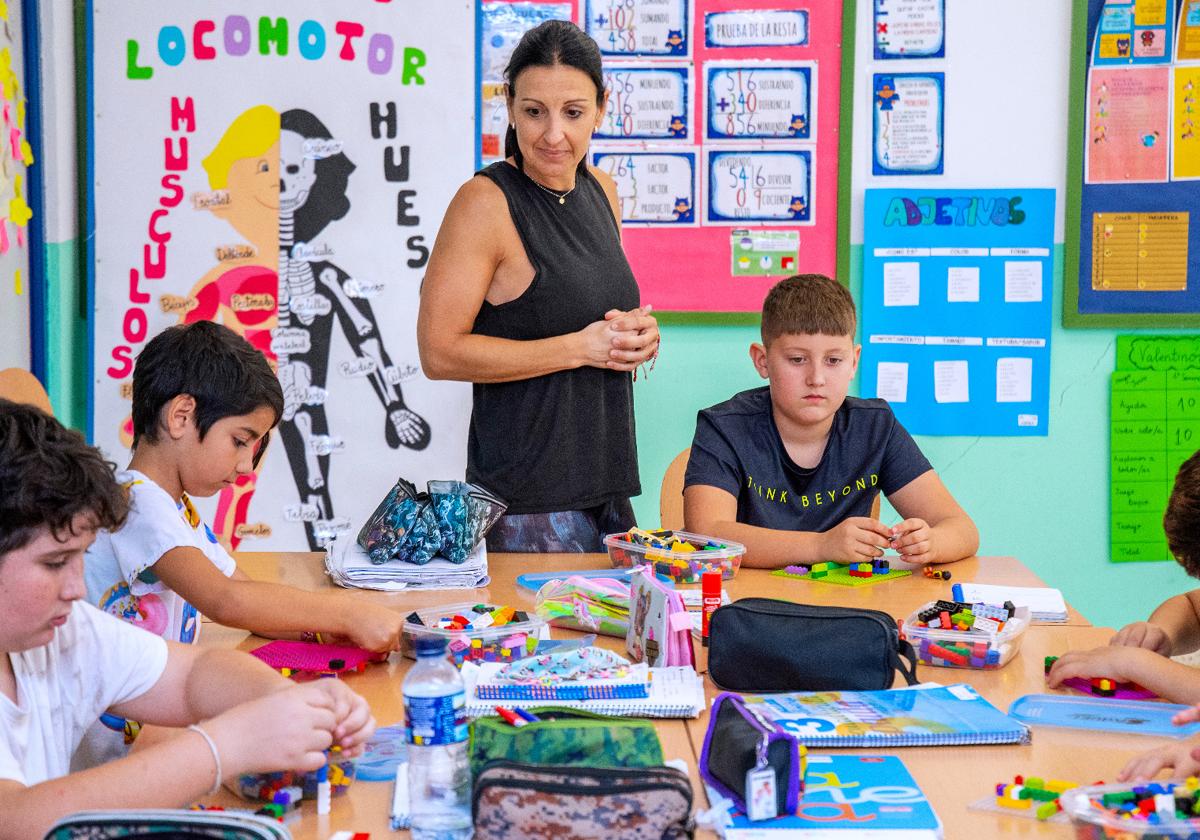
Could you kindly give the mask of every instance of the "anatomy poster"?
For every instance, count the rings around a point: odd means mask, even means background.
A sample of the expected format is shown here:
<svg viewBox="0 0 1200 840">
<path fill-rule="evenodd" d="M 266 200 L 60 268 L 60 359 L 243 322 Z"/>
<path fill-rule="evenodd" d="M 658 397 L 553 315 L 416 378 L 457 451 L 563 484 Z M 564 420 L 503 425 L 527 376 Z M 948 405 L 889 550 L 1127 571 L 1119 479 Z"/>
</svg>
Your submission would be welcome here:
<svg viewBox="0 0 1200 840">
<path fill-rule="evenodd" d="M 318 549 L 339 533 L 356 530 L 400 475 L 422 485 L 429 478 L 460 478 L 464 469 L 470 393 L 466 385 L 428 381 L 422 374 L 414 335 L 419 283 L 450 195 L 471 174 L 475 151 L 475 9 L 471 2 L 331 4 L 308 0 L 205 3 L 200 16 L 151 0 L 93 0 L 90 67 L 94 97 L 89 135 L 94 191 L 92 439 L 123 466 L 131 440 L 130 397 L 134 358 L 150 338 L 168 326 L 205 319 L 221 322 L 253 343 L 276 369 L 286 398 L 283 420 L 259 469 L 202 505 L 219 538 L 242 550 Z"/>
</svg>

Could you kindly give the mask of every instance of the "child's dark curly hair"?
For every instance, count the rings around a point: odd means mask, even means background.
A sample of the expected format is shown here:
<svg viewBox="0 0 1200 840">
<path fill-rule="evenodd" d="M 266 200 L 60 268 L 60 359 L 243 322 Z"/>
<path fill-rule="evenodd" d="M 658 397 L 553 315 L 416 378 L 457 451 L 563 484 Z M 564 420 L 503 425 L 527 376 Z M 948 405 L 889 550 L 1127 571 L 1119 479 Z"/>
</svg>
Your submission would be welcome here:
<svg viewBox="0 0 1200 840">
<path fill-rule="evenodd" d="M 1169 550 L 1190 576 L 1200 578 L 1200 452 L 1196 452 L 1179 467 L 1163 519 L 1163 524 Z"/>
<path fill-rule="evenodd" d="M 116 529 L 124 522 L 128 508 L 127 496 L 114 478 L 114 465 L 106 461 L 98 449 L 87 444 L 82 435 L 66 428 L 40 409 L 0 398 L 0 558 L 30 543 L 45 526 L 61 541 L 75 534 L 73 523 L 79 514 L 92 514 L 96 528 Z"/>
</svg>

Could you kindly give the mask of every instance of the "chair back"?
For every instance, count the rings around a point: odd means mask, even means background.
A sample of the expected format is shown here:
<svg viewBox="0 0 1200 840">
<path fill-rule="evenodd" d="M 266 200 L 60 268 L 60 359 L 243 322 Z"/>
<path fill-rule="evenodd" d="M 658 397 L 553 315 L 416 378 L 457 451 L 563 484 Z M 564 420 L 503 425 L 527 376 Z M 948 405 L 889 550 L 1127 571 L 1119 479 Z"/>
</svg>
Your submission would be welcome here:
<svg viewBox="0 0 1200 840">
<path fill-rule="evenodd" d="M 684 475 L 690 452 L 690 447 L 685 449 L 674 458 L 665 471 L 660 490 L 660 528 L 676 530 L 684 528 L 683 488 L 684 484 Z"/>
<path fill-rule="evenodd" d="M 48 414 L 53 415 L 53 409 L 47 393 L 41 382 L 28 371 L 20 368 L 8 368 L 0 371 L 0 397 L 14 402 L 32 405 L 42 410 Z"/>
</svg>

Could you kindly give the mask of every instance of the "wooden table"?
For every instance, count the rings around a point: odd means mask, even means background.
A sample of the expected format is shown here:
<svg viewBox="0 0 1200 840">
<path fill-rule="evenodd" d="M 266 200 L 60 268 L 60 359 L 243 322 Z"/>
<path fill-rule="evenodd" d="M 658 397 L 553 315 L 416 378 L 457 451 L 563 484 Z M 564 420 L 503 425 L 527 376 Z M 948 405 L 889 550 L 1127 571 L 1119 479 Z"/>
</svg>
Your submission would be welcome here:
<svg viewBox="0 0 1200 840">
<path fill-rule="evenodd" d="M 1111 778 L 1128 758 L 1156 743 L 1153 739 L 1038 728 L 1032 745 L 902 749 L 894 752 L 904 760 L 946 826 L 946 839 L 1063 835 L 1063 828 L 1024 819 L 968 812 L 965 805 L 987 794 L 994 784 L 1018 774 L 1038 774 L 1085 783 Z M 1113 631 L 1092 626 L 1071 607 L 1067 626 L 1035 625 L 1025 635 L 1019 655 L 1004 668 L 989 672 L 921 667 L 920 677 L 933 682 L 968 682 L 1002 710 L 1020 695 L 1044 691 L 1043 657 L 1106 644 Z M 807 603 L 870 607 L 903 618 L 922 602 L 946 596 L 947 584 L 919 575 L 859 589 L 772 577 L 765 571 L 746 569 L 726 585 L 732 597 L 767 596 Z M 491 584 L 483 589 L 433 592 L 361 592 L 363 597 L 406 613 L 421 607 L 469 601 L 499 603 L 533 609 L 533 593 L 514 585 L 516 575 L 527 571 L 572 570 L 608 567 L 606 555 L 494 555 L 490 558 Z M 392 785 L 357 781 L 345 796 L 334 801 L 330 816 L 317 817 L 312 803 L 304 803 L 300 818 L 288 822 L 295 837 L 325 840 L 336 830 L 365 831 L 376 837 L 398 836 L 386 826 Z M 241 553 L 238 563 L 249 576 L 314 590 L 333 586 L 324 574 L 320 555 L 309 553 Z M 404 716 L 399 684 L 411 663 L 394 654 L 386 665 L 372 667 L 364 674 L 345 677 L 348 684 L 368 699 L 380 726 L 398 723 Z M 656 722 L 667 758 L 683 758 L 688 764 L 699 808 L 706 802 L 695 764 L 708 722 L 707 711 L 696 721 L 665 720 Z M 950 565 L 955 580 L 1028 586 L 1045 585 L 1037 576 L 1013 558 L 985 556 Z M 253 648 L 264 640 L 207 622 L 201 640 L 206 645 Z M 210 802 L 228 807 L 247 807 L 232 794 L 223 793 Z M 604 645 L 623 652 L 622 640 L 600 637 Z M 706 679 L 706 687 L 710 700 L 717 690 Z M 573 635 L 572 631 L 555 629 L 555 637 Z M 706 665 L 699 647 L 701 670 Z"/>
</svg>

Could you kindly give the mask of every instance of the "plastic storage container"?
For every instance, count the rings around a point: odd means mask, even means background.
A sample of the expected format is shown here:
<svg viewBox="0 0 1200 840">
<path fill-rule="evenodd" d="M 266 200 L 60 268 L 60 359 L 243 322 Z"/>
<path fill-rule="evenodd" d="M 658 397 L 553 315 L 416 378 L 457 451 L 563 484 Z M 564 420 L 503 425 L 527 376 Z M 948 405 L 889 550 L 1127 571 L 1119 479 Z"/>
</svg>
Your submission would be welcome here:
<svg viewBox="0 0 1200 840">
<path fill-rule="evenodd" d="M 514 661 L 532 654 L 539 639 L 549 638 L 548 625 L 531 610 L 521 610 L 528 615 L 528 620 L 467 630 L 439 629 L 436 625 L 442 617 L 460 616 L 473 619 L 477 615 L 473 611 L 479 602 L 434 606 L 415 611 L 425 626 L 406 620 L 402 636 L 401 651 L 407 658 L 415 658 L 414 640 L 418 634 L 446 639 L 448 649 L 456 664 L 461 666 L 464 661 Z M 496 609 L 504 605 L 488 604 Z"/>
<path fill-rule="evenodd" d="M 701 548 L 691 551 L 679 551 L 648 546 L 632 541 L 627 533 L 610 534 L 604 540 L 613 568 L 643 565 L 651 566 L 655 574 L 665 576 L 677 583 L 700 583 L 702 574 L 706 571 L 721 571 L 723 579 L 731 579 L 735 576 L 746 550 L 744 544 L 677 530 L 670 532 L 670 541 L 677 539 L 698 546 L 715 543 L 725 547 L 707 549 Z"/>
<path fill-rule="evenodd" d="M 1104 794 L 1120 794 L 1143 789 L 1173 791 L 1165 795 L 1174 796 L 1173 789 L 1183 792 L 1187 786 L 1181 783 L 1160 781 L 1131 784 L 1112 784 L 1074 788 L 1062 794 L 1060 804 L 1071 820 L 1076 840 L 1184 840 L 1200 836 L 1200 818 L 1186 819 L 1158 817 L 1159 822 L 1151 822 L 1147 819 L 1122 816 L 1114 809 L 1104 808 L 1103 801 Z M 1189 791 L 1186 795 L 1191 800 L 1193 792 Z"/>
<path fill-rule="evenodd" d="M 285 771 L 268 773 L 244 774 L 238 777 L 236 787 L 239 794 L 245 799 L 267 803 L 277 802 L 286 806 L 296 804 L 295 793 L 299 791 L 302 799 L 315 801 L 318 796 L 318 771 L 304 772 Z M 354 758 L 342 758 L 338 752 L 332 752 L 328 764 L 328 775 L 331 796 L 335 798 L 345 794 L 356 777 L 356 766 Z M 281 794 L 278 801 L 276 795 Z"/>
<path fill-rule="evenodd" d="M 1017 607 L 1014 616 L 1004 623 L 1003 629 L 998 632 L 978 630 L 963 631 L 917 626 L 918 616 L 923 612 L 934 607 L 937 602 L 929 602 L 910 614 L 901 626 L 901 636 L 911 642 L 921 663 L 935 666 L 992 670 L 1006 665 L 1018 652 L 1022 637 L 1030 623 L 1028 607 Z"/>
</svg>

